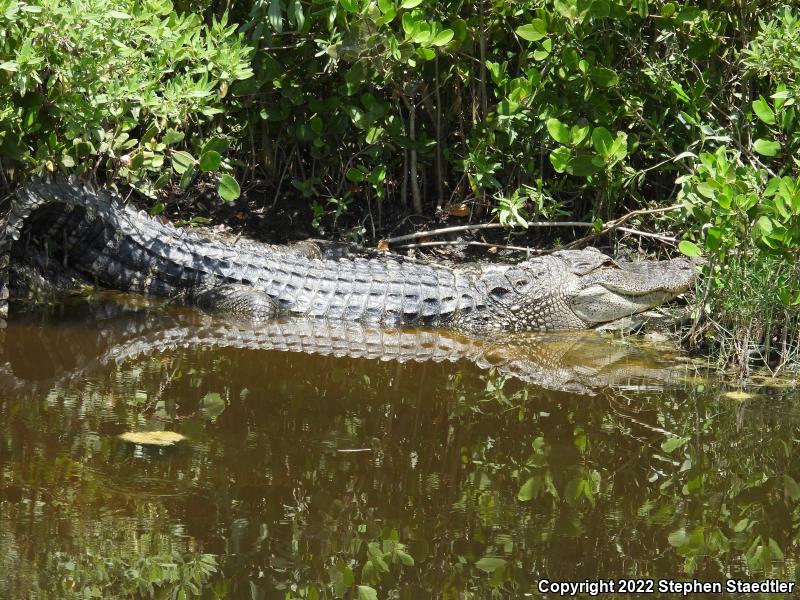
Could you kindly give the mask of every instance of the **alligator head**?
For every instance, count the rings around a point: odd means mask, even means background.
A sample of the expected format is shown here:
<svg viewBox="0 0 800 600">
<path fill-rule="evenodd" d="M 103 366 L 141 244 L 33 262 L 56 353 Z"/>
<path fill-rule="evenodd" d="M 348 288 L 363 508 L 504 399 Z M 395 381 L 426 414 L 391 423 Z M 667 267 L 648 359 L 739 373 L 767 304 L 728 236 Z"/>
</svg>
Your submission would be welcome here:
<svg viewBox="0 0 800 600">
<path fill-rule="evenodd" d="M 494 308 L 492 313 L 499 316 L 490 323 L 471 323 L 472 328 L 501 328 L 519 331 L 530 330 L 572 330 L 593 327 L 648 310 L 673 299 L 691 287 L 695 277 L 695 264 L 686 257 L 663 261 L 616 261 L 595 249 L 557 251 L 551 255 L 530 259 L 512 267 L 492 267 L 484 269 L 480 279 Z"/>
</svg>

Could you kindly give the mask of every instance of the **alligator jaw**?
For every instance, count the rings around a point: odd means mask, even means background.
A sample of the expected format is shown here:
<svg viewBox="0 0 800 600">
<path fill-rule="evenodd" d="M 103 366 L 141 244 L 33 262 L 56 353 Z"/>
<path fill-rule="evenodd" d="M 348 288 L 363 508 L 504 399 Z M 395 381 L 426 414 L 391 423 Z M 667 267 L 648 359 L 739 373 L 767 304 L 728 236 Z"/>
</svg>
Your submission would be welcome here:
<svg viewBox="0 0 800 600">
<path fill-rule="evenodd" d="M 670 261 L 652 262 L 619 262 L 614 269 L 605 269 L 592 275 L 585 286 L 573 294 L 569 301 L 570 308 L 578 317 L 590 326 L 613 321 L 654 308 L 675 298 L 689 289 L 693 283 L 695 275 L 694 265 L 689 259 L 678 258 Z"/>
</svg>

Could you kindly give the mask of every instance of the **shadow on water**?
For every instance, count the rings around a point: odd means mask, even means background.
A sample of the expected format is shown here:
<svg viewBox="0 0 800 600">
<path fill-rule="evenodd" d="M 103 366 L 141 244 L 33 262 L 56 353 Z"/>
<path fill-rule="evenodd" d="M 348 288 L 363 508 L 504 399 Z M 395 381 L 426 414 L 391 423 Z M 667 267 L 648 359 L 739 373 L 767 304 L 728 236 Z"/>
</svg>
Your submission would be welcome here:
<svg viewBox="0 0 800 600">
<path fill-rule="evenodd" d="M 0 334 L 0 597 L 168 597 L 171 593 L 236 598 L 372 598 L 445 598 L 540 597 L 539 582 L 630 578 L 762 581 L 771 578 L 794 582 L 800 522 L 800 461 L 794 453 L 800 420 L 797 389 L 776 387 L 729 395 L 724 381 L 699 376 L 685 359 L 660 347 L 590 335 L 513 336 L 498 340 L 431 331 L 382 331 L 319 321 L 281 321 L 255 326 L 153 305 L 135 297 L 109 296 L 100 302 L 65 305 L 54 313 L 17 314 Z M 117 438 L 122 432 L 155 429 L 180 431 L 189 440 L 171 448 L 136 447 Z"/>
</svg>

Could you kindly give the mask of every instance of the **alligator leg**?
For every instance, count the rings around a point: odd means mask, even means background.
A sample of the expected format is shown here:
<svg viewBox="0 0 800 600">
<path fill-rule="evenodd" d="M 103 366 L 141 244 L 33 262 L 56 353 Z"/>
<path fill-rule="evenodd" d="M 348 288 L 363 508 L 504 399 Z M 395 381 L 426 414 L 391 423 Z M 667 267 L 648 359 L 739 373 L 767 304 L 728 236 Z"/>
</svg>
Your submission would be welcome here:
<svg viewBox="0 0 800 600">
<path fill-rule="evenodd" d="M 262 291 L 255 290 L 251 287 L 240 284 L 225 284 L 192 291 L 189 296 L 189 300 L 194 304 L 205 310 L 243 317 L 253 321 L 264 321 L 274 318 L 278 311 L 278 303 Z"/>
</svg>

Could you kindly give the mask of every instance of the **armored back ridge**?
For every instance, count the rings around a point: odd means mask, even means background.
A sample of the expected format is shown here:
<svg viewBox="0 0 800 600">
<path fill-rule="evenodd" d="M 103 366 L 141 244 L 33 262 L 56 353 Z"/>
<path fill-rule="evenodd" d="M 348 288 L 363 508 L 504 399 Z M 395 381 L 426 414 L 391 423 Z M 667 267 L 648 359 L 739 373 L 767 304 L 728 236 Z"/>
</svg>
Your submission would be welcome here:
<svg viewBox="0 0 800 600">
<path fill-rule="evenodd" d="M 582 329 L 640 312 L 673 298 L 690 287 L 695 270 L 688 260 L 635 263 L 616 262 L 595 250 L 565 251 L 511 265 L 484 265 L 462 268 L 427 265 L 390 257 L 324 260 L 278 251 L 276 247 L 251 241 L 236 245 L 208 239 L 149 217 L 107 191 L 59 180 L 32 182 L 18 192 L 0 226 L 0 313 L 7 312 L 8 298 L 15 288 L 14 264 L 28 260 L 34 250 L 107 288 L 171 297 L 180 296 L 203 307 L 263 319 L 279 313 L 355 321 L 381 326 L 428 325 L 451 327 L 469 331 L 502 330 L 517 331 Z"/>
</svg>

